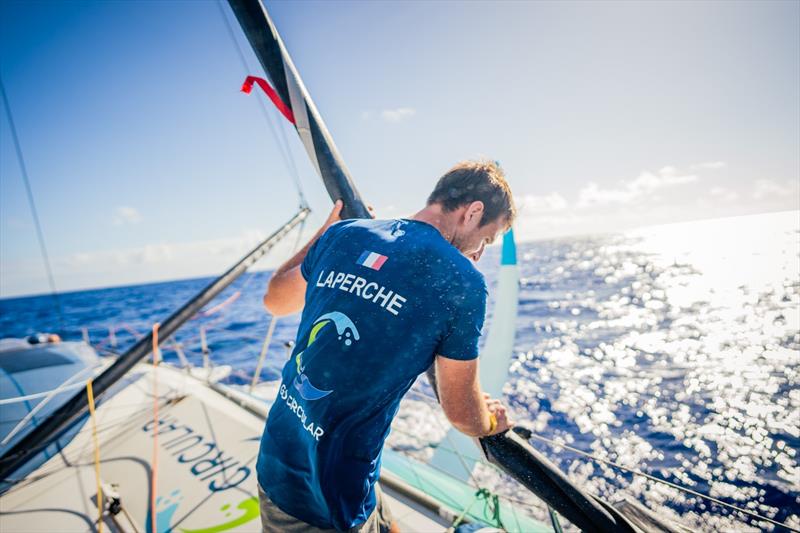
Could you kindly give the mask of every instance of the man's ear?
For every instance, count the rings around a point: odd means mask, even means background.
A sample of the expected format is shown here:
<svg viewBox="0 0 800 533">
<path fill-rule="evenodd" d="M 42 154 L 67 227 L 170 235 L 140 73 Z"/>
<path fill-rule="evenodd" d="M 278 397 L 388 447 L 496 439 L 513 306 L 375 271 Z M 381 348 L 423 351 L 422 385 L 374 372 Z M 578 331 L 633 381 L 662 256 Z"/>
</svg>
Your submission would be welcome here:
<svg viewBox="0 0 800 533">
<path fill-rule="evenodd" d="M 464 215 L 466 225 L 471 228 L 477 228 L 479 225 L 484 213 L 484 205 L 482 201 L 476 200 L 468 205 Z"/>
</svg>

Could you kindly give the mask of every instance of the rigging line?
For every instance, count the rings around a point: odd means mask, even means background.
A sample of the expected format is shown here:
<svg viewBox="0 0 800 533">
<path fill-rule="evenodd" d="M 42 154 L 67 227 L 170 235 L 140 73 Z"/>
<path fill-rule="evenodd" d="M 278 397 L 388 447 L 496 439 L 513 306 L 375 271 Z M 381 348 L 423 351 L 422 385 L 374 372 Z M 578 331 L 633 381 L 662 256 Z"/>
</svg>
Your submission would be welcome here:
<svg viewBox="0 0 800 533">
<path fill-rule="evenodd" d="M 205 312 L 207 313 L 219 311 L 219 315 L 215 318 L 201 327 L 208 331 L 223 321 L 226 316 L 227 306 L 235 301 L 242 294 L 252 281 L 258 272 L 254 271 L 249 271 L 249 275 L 244 280 L 244 282 L 240 288 L 234 292 L 234 294 L 222 303 Z M 298 234 L 292 254 L 294 254 L 299 246 L 301 237 L 307 220 L 305 216 L 299 224 Z M 304 213 L 308 214 L 312 210 L 306 205 L 300 207 L 297 216 Z M 194 341 L 194 337 L 190 337 L 189 340 L 182 343 L 186 351 L 193 352 L 193 349 L 187 347 L 189 343 Z M 198 312 L 195 316 L 196 318 L 208 316 L 202 312 Z M 172 349 L 178 354 L 179 358 L 181 357 L 180 351 L 176 349 Z M 133 329 L 129 330 L 140 337 Z M 121 328 L 125 328 L 126 324 L 122 324 Z M 262 340 L 257 337 L 252 340 Z M 202 334 L 201 336 L 201 345 L 202 343 Z"/>
<path fill-rule="evenodd" d="M 222 321 L 228 309 L 229 304 L 233 304 L 245 291 L 254 278 L 259 272 L 248 269 L 248 274 L 241 286 L 229 297 L 224 301 L 208 310 L 197 314 L 198 318 L 202 317 L 206 318 L 219 311 L 219 315 L 204 325 L 207 331 L 211 329 Z M 300 224 L 300 232 L 305 222 L 305 218 Z"/>
<path fill-rule="evenodd" d="M 299 175 L 282 123 L 275 125 L 265 104 L 262 99 L 257 99 L 263 116 L 264 116 L 283 160 L 296 186 L 301 203 L 301 207 L 305 207 L 307 204 L 300 180 Z M 237 39 L 220 0 L 216 1 L 221 17 L 223 20 L 229 36 L 234 45 L 238 56 L 246 75 L 248 75 L 250 71 L 247 61 Z"/>
<path fill-rule="evenodd" d="M 234 294 L 243 294 L 258 272 L 251 270 L 239 289 Z M 291 253 L 295 254 L 300 244 L 303 231 L 308 218 L 304 218 L 299 224 L 297 238 L 295 242 L 294 247 Z M 223 304 L 227 305 L 227 301 L 214 307 L 220 308 L 220 321 L 225 312 Z M 308 208 L 304 206 L 299 210 L 301 211 Z M 210 310 L 206 312 L 210 314 Z M 232 297 L 228 298 L 232 300 Z M 212 322 L 213 325 L 216 322 Z"/>
<path fill-rule="evenodd" d="M 35 226 L 40 249 L 58 318 L 60 328 L 64 331 L 64 322 L 60 303 L 45 243 L 43 232 L 36 207 L 22 151 L 10 106 L 4 85 L 0 77 L 0 88 L 6 113 L 8 118 L 14 144 L 18 161 L 25 186 L 28 200 Z"/>
<path fill-rule="evenodd" d="M 629 468 L 613 461 L 607 460 L 568 445 L 559 443 L 555 441 L 531 432 L 530 437 L 546 443 L 555 448 L 563 448 L 603 464 L 609 465 L 626 472 L 643 477 L 655 482 L 664 484 L 679 491 L 687 493 L 697 497 L 711 501 L 717 504 L 750 516 L 757 519 L 800 533 L 800 530 L 791 527 L 785 524 L 732 504 L 727 503 L 717 498 L 693 490 L 663 479 L 654 476 L 637 469 Z"/>
<path fill-rule="evenodd" d="M 446 427 L 442 422 L 437 415 L 438 409 L 442 406 L 437 402 L 435 406 L 431 403 L 424 402 L 432 412 L 433 418 L 441 430 L 445 432 L 445 439 L 448 441 L 451 447 L 450 449 L 444 448 L 443 449 L 455 454 L 459 462 L 466 472 L 468 476 L 473 482 L 478 489 L 480 487 L 479 483 L 474 473 L 474 463 L 470 469 L 466 460 L 470 459 L 477 463 L 483 463 L 482 459 L 476 459 L 460 452 L 456 447 L 450 435 L 450 430 L 453 425 L 447 424 L 450 427 Z"/>
<path fill-rule="evenodd" d="M 294 254 L 296 253 L 298 249 L 301 242 L 302 235 L 305 228 L 305 226 L 307 219 L 304 219 L 300 224 L 298 230 L 297 238 L 294 245 L 293 249 L 291 253 Z"/>
<path fill-rule="evenodd" d="M 97 424 L 96 434 L 99 436 L 109 434 L 108 438 L 104 440 L 104 445 L 108 445 L 121 437 L 125 437 L 125 433 L 120 434 L 120 424 L 130 423 L 132 418 L 137 419 L 141 414 L 152 414 L 152 406 L 148 406 L 131 414 L 116 418 Z M 62 451 L 62 456 L 65 462 L 70 466 L 74 467 L 87 466 L 91 463 L 84 457 L 88 456 L 90 443 L 86 442 L 83 447 L 76 450 L 72 450 L 68 448 Z M 43 467 L 35 471 L 37 476 L 20 479 L 14 479 L 8 478 L 2 481 L 13 483 L 17 486 L 26 486 L 38 480 L 58 472 L 63 471 L 64 466 L 59 464 L 52 467 Z M 79 435 L 86 435 L 86 429 L 82 429 Z"/>
<path fill-rule="evenodd" d="M 158 402 L 159 397 L 158 394 L 157 368 L 160 361 L 159 340 L 158 342 L 160 323 L 156 322 L 153 326 L 152 333 L 153 366 L 152 375 L 153 399 L 153 444 L 151 466 L 150 518 L 151 531 L 156 532 L 157 477 L 158 471 L 158 425 L 159 421 Z"/>
<path fill-rule="evenodd" d="M 462 455 L 465 457 L 506 477 L 512 482 L 521 486 L 519 482 L 510 476 L 498 466 L 488 462 L 483 458 L 474 457 L 469 455 Z M 423 447 L 437 450 L 440 449 L 444 452 L 454 455 L 458 455 L 461 453 L 454 449 L 445 447 L 438 443 L 427 443 Z M 393 426 L 391 431 L 413 438 L 419 438 L 419 435 Z M 427 466 L 440 472 L 453 479 L 458 479 L 450 472 L 431 463 L 426 463 Z M 508 496 L 501 495 L 501 497 L 510 501 L 531 506 L 532 501 L 527 501 L 517 500 Z M 480 484 L 474 476 L 470 476 L 475 488 L 479 488 Z M 546 503 L 534 495 L 530 492 L 536 502 Z M 394 447 L 392 449 L 405 455 L 401 449 Z"/>
<path fill-rule="evenodd" d="M 520 483 L 496 465 L 488 462 L 483 458 L 476 458 L 469 456 L 464 456 L 473 460 L 477 463 L 492 470 L 514 484 L 524 488 Z M 509 502 L 528 507 L 539 504 L 547 506 L 547 504 L 532 492 L 526 492 L 532 499 L 527 501 L 521 500 L 504 494 L 500 494 L 501 498 Z M 427 443 L 424 447 L 435 449 L 440 449 L 445 452 L 451 454 L 459 454 L 456 450 L 444 447 L 439 444 Z M 427 466 L 453 479 L 456 479 L 453 474 L 431 463 L 426 463 Z M 393 426 L 391 431 L 414 438 L 419 438 L 418 434 L 412 433 Z M 408 456 L 402 450 L 396 447 L 392 447 L 392 449 L 406 457 Z M 479 488 L 479 483 L 473 479 L 473 488 Z"/>
<path fill-rule="evenodd" d="M 498 497 L 510 503 L 517 503 L 525 509 L 538 505 L 542 505 L 541 510 L 544 511 L 547 504 L 532 493 L 527 493 L 532 496 L 533 500 L 527 501 L 520 500 L 497 492 Z M 396 452 L 400 453 L 407 463 L 411 471 L 414 475 L 421 487 L 423 483 L 412 461 L 412 457 L 395 448 L 391 448 Z M 446 477 L 457 481 L 461 481 L 448 471 L 431 463 L 423 463 L 428 467 L 438 472 Z M 520 483 L 491 463 L 482 462 L 481 464 L 492 467 L 499 473 L 505 476 L 516 485 L 522 486 Z M 481 488 L 481 484 L 473 477 L 471 485 L 469 481 L 466 482 L 468 486 L 477 490 Z M 531 517 L 536 517 L 528 511 L 524 511 L 524 515 Z M 416 437 L 417 435 L 407 432 L 399 431 L 407 435 Z M 449 453 L 458 453 L 452 450 L 445 449 Z M 392 430 L 394 432 L 399 430 L 393 427 Z M 513 511 L 514 506 L 510 506 Z"/>
<path fill-rule="evenodd" d="M 732 504 L 727 503 L 711 496 L 704 494 L 635 469 L 631 469 L 613 461 L 606 460 L 568 445 L 559 443 L 555 441 L 531 432 L 531 437 L 541 441 L 555 448 L 561 448 L 566 449 L 600 463 L 606 464 L 635 475 L 642 476 L 652 481 L 668 485 L 682 492 L 688 493 L 701 498 L 706 499 L 723 506 L 745 514 L 757 519 L 766 521 L 771 523 L 800 533 L 800 530 L 789 527 L 784 524 Z M 410 392 L 416 394 L 425 403 L 433 405 L 434 399 L 422 392 L 411 389 Z M 492 464 L 479 460 L 483 464 L 487 464 L 493 467 L 499 472 L 504 472 Z M 458 453 L 457 451 L 445 448 L 443 449 L 450 453 Z M 519 500 L 518 503 L 524 503 Z"/>
<path fill-rule="evenodd" d="M 5 405 L 15 403 L 23 402 L 39 398 L 53 394 L 83 387 L 84 383 L 75 383 L 70 385 L 62 384 L 58 388 L 44 391 L 23 396 L 18 396 L 0 400 L 0 405 Z M 0 444 L 5 445 L 5 440 L 0 443 Z M 71 377 L 69 381 L 73 380 Z"/>
<path fill-rule="evenodd" d="M 94 450 L 94 466 L 95 472 L 97 493 L 98 523 L 98 533 L 102 533 L 103 519 L 102 521 L 104 507 L 102 504 L 103 499 L 102 486 L 100 474 L 100 455 L 99 444 L 97 436 L 97 428 L 95 408 L 95 404 L 91 378 L 86 383 L 86 387 L 91 421 L 92 433 L 92 438 Z"/>
</svg>

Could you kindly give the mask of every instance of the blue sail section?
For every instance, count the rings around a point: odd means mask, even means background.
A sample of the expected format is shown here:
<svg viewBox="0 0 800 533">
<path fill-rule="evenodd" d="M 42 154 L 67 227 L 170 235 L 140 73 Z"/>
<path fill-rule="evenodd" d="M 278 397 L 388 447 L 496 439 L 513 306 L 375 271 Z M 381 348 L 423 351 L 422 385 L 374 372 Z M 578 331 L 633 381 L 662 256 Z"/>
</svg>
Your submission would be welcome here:
<svg viewBox="0 0 800 533">
<path fill-rule="evenodd" d="M 513 227 L 505 233 L 503 237 L 501 260 L 501 265 L 516 265 L 517 263 L 516 245 L 514 240 Z"/>
</svg>

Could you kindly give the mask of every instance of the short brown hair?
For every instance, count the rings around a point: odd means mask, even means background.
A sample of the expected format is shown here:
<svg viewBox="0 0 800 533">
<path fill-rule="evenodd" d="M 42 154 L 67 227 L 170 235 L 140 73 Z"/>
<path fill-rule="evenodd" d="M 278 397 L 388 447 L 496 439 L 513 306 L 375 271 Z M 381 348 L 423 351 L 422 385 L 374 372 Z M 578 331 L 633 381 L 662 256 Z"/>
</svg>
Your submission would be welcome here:
<svg viewBox="0 0 800 533">
<path fill-rule="evenodd" d="M 478 200 L 484 203 L 484 212 L 480 222 L 480 227 L 490 223 L 501 217 L 505 218 L 508 228 L 513 223 L 516 213 L 511 191 L 500 165 L 494 161 L 482 160 L 480 161 L 463 161 L 457 164 L 440 178 L 427 201 L 427 205 L 440 204 L 446 212 L 452 211 L 462 206 Z"/>
</svg>

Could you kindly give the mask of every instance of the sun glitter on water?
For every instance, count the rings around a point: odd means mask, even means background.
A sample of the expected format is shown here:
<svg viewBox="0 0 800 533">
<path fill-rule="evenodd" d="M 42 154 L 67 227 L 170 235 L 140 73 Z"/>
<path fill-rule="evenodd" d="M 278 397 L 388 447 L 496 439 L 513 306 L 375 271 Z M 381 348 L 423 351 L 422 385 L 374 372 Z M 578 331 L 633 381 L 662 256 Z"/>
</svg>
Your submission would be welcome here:
<svg viewBox="0 0 800 533">
<path fill-rule="evenodd" d="M 734 503 L 796 527 L 800 524 L 800 469 L 797 456 L 800 440 L 800 217 L 797 211 L 650 227 L 617 235 L 544 241 L 521 246 L 523 260 L 516 359 L 512 365 L 507 394 L 520 419 L 538 434 Z M 704 530 L 742 530 L 747 528 L 707 502 L 619 472 L 567 452 L 537 445 L 589 490 L 609 497 L 621 488 L 656 509 L 667 509 L 684 524 Z M 437 422 L 430 422 L 432 440 L 438 439 Z M 406 415 L 419 428 L 418 413 Z M 509 495 L 519 493 L 508 484 Z"/>
</svg>

